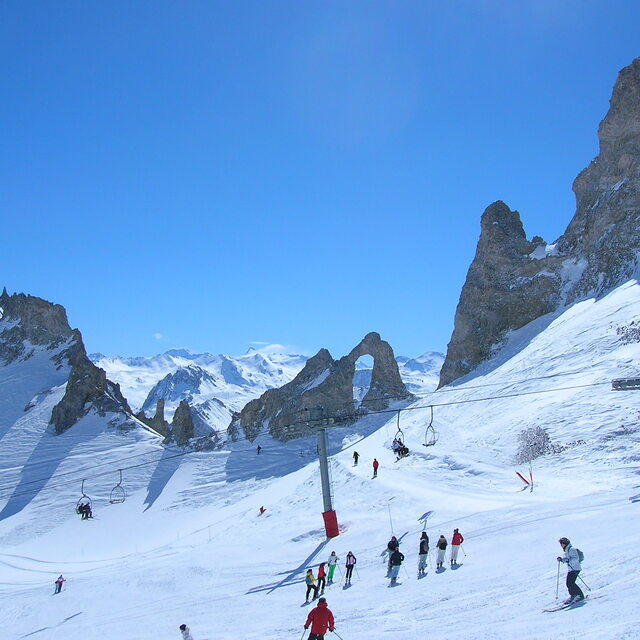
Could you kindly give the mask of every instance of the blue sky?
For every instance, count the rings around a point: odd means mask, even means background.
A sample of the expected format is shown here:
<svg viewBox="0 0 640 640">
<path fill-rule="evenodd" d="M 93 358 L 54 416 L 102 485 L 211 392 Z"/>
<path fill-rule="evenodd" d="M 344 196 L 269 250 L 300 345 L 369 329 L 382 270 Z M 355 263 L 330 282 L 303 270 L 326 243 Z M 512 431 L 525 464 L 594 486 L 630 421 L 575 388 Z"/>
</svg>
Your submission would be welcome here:
<svg viewBox="0 0 640 640">
<path fill-rule="evenodd" d="M 528 236 L 540 235 L 550 242 L 563 232 L 576 208 L 570 183 L 597 153 L 597 125 L 604 116 L 617 72 L 640 54 L 640 3 L 633 1 L 562 0 L 421 2 L 243 1 L 14 2 L 0 4 L 0 66 L 2 75 L 0 183 L 2 226 L 0 284 L 65 305 L 72 325 L 82 331 L 88 350 L 121 355 L 149 355 L 176 347 L 238 355 L 254 342 L 280 343 L 310 354 L 326 346 L 336 358 L 349 351 L 368 331 L 379 331 L 399 355 L 446 349 L 461 287 L 477 244 L 480 214 L 498 198 L 521 213 Z"/>
</svg>

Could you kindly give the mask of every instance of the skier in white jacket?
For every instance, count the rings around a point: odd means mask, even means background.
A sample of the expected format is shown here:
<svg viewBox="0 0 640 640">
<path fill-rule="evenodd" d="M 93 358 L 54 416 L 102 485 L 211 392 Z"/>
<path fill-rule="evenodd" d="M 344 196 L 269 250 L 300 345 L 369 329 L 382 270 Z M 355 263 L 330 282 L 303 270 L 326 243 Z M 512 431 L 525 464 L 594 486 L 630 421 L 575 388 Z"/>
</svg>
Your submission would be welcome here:
<svg viewBox="0 0 640 640">
<path fill-rule="evenodd" d="M 182 634 L 183 640 L 194 640 L 189 628 L 185 624 L 181 624 L 179 628 Z"/>
<path fill-rule="evenodd" d="M 580 588 L 575 582 L 581 570 L 581 565 L 578 552 L 571 544 L 569 538 L 563 537 L 558 540 L 564 551 L 564 556 L 557 558 L 558 562 L 566 563 L 568 568 L 566 580 L 566 585 L 569 592 L 569 597 L 565 602 L 565 604 L 576 602 L 584 599 L 584 594 Z"/>
</svg>

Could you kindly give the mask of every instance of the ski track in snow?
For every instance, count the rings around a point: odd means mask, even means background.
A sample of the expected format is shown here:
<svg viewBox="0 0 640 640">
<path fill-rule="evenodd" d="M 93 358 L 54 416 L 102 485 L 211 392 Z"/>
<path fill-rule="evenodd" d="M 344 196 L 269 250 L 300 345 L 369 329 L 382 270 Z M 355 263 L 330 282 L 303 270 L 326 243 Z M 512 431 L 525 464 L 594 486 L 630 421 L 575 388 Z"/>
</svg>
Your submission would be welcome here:
<svg viewBox="0 0 640 640">
<path fill-rule="evenodd" d="M 397 430 L 393 413 L 387 423 L 372 419 L 347 431 L 333 432 L 333 452 L 342 437 L 350 444 L 358 432 L 359 465 L 353 468 L 352 447 L 333 455 L 329 463 L 341 536 L 325 541 L 317 460 L 269 439 L 260 457 L 250 445 L 231 452 L 197 453 L 181 458 L 148 505 L 155 464 L 124 472 L 127 502 L 111 506 L 108 501 L 120 459 L 139 452 L 142 460 L 159 460 L 163 452 L 156 438 L 145 432 L 120 433 L 104 427 L 105 419 L 91 414 L 61 437 L 47 431 L 46 418 L 61 390 L 39 399 L 0 440 L 0 507 L 4 506 L 14 484 L 45 476 L 45 482 L 16 514 L 0 521 L 0 609 L 4 640 L 93 640 L 116 637 L 132 640 L 180 639 L 178 624 L 188 623 L 196 640 L 300 638 L 309 607 L 303 607 L 305 569 L 326 560 L 332 549 L 342 559 L 334 581 L 324 592 L 342 640 L 431 638 L 443 640 L 508 639 L 528 640 L 575 639 L 631 640 L 638 637 L 638 550 L 640 470 L 640 391 L 612 392 L 609 385 L 579 386 L 636 374 L 640 343 L 623 343 L 615 329 L 640 315 L 640 287 L 633 281 L 598 301 L 584 301 L 548 323 L 542 334 L 515 332 L 509 339 L 510 359 L 485 367 L 482 375 L 415 401 L 414 408 L 436 404 L 434 425 L 440 437 L 435 447 L 422 447 L 429 409 L 403 412 L 401 426 L 411 454 L 397 463 L 389 447 Z M 543 613 L 555 600 L 560 536 L 567 536 L 586 553 L 582 577 L 599 597 L 573 609 Z M 571 445 L 562 452 L 533 461 L 534 492 L 522 491 L 513 460 L 519 431 L 536 425 L 547 427 L 553 443 Z M 455 526 L 466 536 L 456 567 L 436 573 L 433 547 L 441 532 L 449 539 Z M 80 521 L 74 511 L 81 485 L 62 482 L 95 471 L 114 470 L 113 475 L 90 480 L 84 488 L 93 497 L 96 520 Z M 389 589 L 384 548 L 392 531 L 400 540 L 405 558 L 397 586 Z M 417 579 L 418 542 L 427 511 L 426 526 L 432 549 L 426 577 Z M 342 590 L 343 560 L 350 549 L 358 558 L 351 588 Z M 61 572 L 67 580 L 61 594 L 53 595 L 53 581 Z M 21 374 L 15 367 L 11 372 L 12 394 L 25 397 L 16 386 Z M 378 479 L 371 480 L 372 457 L 381 461 Z M 564 389 L 504 399 L 499 395 Z M 559 599 L 567 596 L 561 567 Z M 261 464 L 277 475 L 264 474 Z"/>
</svg>

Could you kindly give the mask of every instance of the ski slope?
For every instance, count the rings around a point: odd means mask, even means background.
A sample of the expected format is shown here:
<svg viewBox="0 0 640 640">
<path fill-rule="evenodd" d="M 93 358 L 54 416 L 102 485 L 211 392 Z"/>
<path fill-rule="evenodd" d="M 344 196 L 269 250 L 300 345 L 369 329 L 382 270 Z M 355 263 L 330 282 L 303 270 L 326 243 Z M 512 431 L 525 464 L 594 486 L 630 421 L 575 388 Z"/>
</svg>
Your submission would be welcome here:
<svg viewBox="0 0 640 640">
<path fill-rule="evenodd" d="M 98 430 L 98 416 L 90 415 L 68 432 L 74 440 L 49 435 L 46 425 L 47 403 L 55 403 L 55 394 L 40 400 L 42 407 L 24 426 L 33 436 L 22 441 L 15 432 L 9 454 L 4 453 L 9 432 L 2 441 L 0 496 L 17 483 L 37 489 L 20 511 L 0 522 L 0 608 L 4 638 L 88 640 L 119 637 L 134 640 L 180 639 L 178 625 L 188 623 L 196 640 L 300 639 L 309 606 L 304 604 L 304 573 L 336 551 L 342 562 L 350 549 L 359 559 L 352 586 L 345 590 L 339 580 L 324 592 L 342 640 L 477 639 L 630 639 L 638 637 L 640 489 L 640 391 L 611 391 L 610 379 L 639 374 L 640 343 L 630 323 L 640 316 L 640 286 L 633 280 L 599 300 L 581 302 L 557 316 L 543 318 L 511 335 L 505 349 L 475 377 L 417 400 L 400 415 L 400 429 L 412 454 L 396 463 L 390 447 L 398 426 L 395 413 L 370 416 L 347 431 L 332 431 L 330 460 L 334 503 L 342 533 L 335 540 L 325 540 L 319 474 L 310 439 L 281 444 L 261 437 L 262 453 L 256 456 L 254 443 L 240 442 L 223 451 L 174 457 L 179 451 L 164 449 L 150 433 Z M 574 609 L 548 613 L 541 611 L 555 602 L 560 536 L 566 536 L 586 553 L 582 576 L 597 597 Z M 533 461 L 534 491 L 523 490 L 513 462 L 519 432 L 534 425 L 547 428 L 553 443 L 565 450 Z M 441 532 L 450 540 L 454 526 L 466 537 L 457 568 L 434 573 L 434 556 L 425 578 L 416 578 L 418 542 L 424 523 L 433 547 Z M 399 537 L 406 558 L 397 587 L 389 587 L 383 550 L 391 533 Z M 84 489 L 93 496 L 95 520 L 84 522 L 73 512 L 81 487 L 73 479 L 104 471 L 108 474 L 91 480 Z M 117 481 L 116 468 L 139 462 L 151 463 L 124 472 L 127 502 L 109 505 L 109 491 Z M 434 408 L 434 424 L 440 438 L 434 447 L 422 447 L 431 404 Z M 61 572 L 67 580 L 62 594 L 53 596 L 53 581 Z M 370 478 L 373 457 L 381 462 L 378 478 Z M 45 484 L 28 485 L 45 468 Z M 352 467 L 353 449 L 360 453 L 360 465 Z M 563 569 L 559 596 L 565 597 Z M 51 460 L 64 459 L 53 469 Z"/>
</svg>

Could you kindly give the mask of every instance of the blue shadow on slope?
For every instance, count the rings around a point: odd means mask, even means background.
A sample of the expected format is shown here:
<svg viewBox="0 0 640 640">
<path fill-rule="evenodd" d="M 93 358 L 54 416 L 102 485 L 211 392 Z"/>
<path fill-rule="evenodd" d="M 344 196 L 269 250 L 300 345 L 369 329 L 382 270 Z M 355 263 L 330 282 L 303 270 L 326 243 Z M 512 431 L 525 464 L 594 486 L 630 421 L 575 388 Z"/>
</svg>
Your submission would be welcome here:
<svg viewBox="0 0 640 640">
<path fill-rule="evenodd" d="M 227 460 L 225 469 L 227 481 L 245 480 L 254 478 L 259 480 L 271 477 L 281 477 L 302 468 L 313 461 L 317 461 L 317 436 L 312 436 L 281 442 L 263 434 L 252 442 L 244 440 L 236 442 L 228 442 L 226 446 L 231 450 Z M 351 436 L 356 432 L 363 438 L 380 429 L 390 418 L 390 414 L 371 414 L 359 420 L 356 424 L 343 427 L 332 427 L 327 429 L 328 449 L 329 455 L 335 455 L 344 449 L 343 441 L 346 436 Z M 257 445 L 261 445 L 261 453 L 257 456 L 256 451 Z"/>
<path fill-rule="evenodd" d="M 168 483 L 181 464 L 183 457 L 176 457 L 176 451 L 164 447 L 162 457 L 155 468 L 148 485 L 147 494 L 144 503 L 147 505 L 144 511 L 148 510 L 160 496 Z"/>
<path fill-rule="evenodd" d="M 104 418 L 98 418 L 93 413 L 83 418 L 64 434 L 56 435 L 51 426 L 44 431 L 28 460 L 24 463 L 19 480 L 7 502 L 0 512 L 0 521 L 12 516 L 23 510 L 39 493 L 50 481 L 59 465 L 65 461 L 76 445 L 85 444 L 102 434 L 105 428 Z M 89 474 L 89 469 L 79 468 L 78 477 L 82 477 L 84 470 Z M 80 495 L 80 480 L 78 480 L 78 495 Z"/>
<path fill-rule="evenodd" d="M 293 580 L 296 576 L 306 571 L 309 566 L 331 539 L 327 538 L 322 542 L 321 542 L 301 564 L 293 570 L 285 572 L 285 577 L 278 582 L 265 585 L 260 585 L 247 591 L 246 594 L 255 593 L 265 591 L 269 594 L 279 588 L 300 582 L 304 582 L 304 578 L 303 576 L 298 580 Z"/>
</svg>

